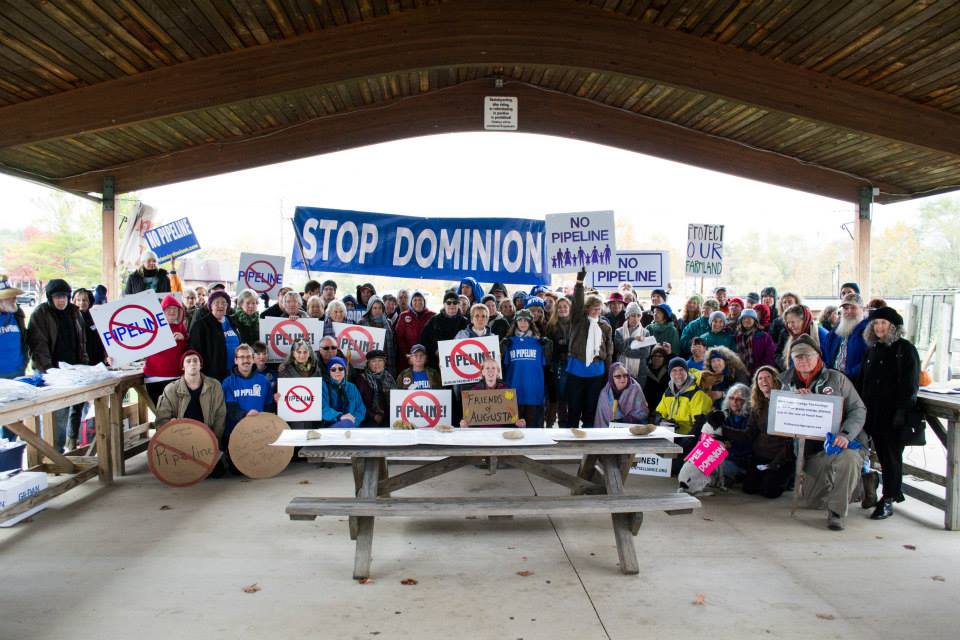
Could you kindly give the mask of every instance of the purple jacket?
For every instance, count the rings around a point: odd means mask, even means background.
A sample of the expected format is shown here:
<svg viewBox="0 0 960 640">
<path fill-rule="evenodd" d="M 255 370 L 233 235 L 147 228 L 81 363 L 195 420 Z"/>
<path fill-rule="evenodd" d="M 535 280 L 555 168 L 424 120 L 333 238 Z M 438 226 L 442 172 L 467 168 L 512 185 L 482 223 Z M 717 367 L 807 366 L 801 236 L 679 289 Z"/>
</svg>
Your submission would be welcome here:
<svg viewBox="0 0 960 640">
<path fill-rule="evenodd" d="M 642 389 L 636 379 L 630 378 L 627 386 L 620 394 L 617 404 L 617 412 L 614 416 L 613 375 L 617 372 L 629 373 L 623 364 L 615 361 L 610 367 L 608 382 L 602 389 L 599 397 L 595 417 L 594 428 L 609 427 L 611 422 L 638 424 L 646 422 L 649 416 L 649 408 Z"/>
<path fill-rule="evenodd" d="M 736 343 L 737 347 L 737 354 L 748 368 L 751 378 L 758 368 L 765 365 L 777 368 L 776 361 L 776 346 L 768 333 L 760 330 L 756 330 L 752 338 L 752 361 L 748 363 L 745 352 L 739 348 L 739 339 Z"/>
</svg>

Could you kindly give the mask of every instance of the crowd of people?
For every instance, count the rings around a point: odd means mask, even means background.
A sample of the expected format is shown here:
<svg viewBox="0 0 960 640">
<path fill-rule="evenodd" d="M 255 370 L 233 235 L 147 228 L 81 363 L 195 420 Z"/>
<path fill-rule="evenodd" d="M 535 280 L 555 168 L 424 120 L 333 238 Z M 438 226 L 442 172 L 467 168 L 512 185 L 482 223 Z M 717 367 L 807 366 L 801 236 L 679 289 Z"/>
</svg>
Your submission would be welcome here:
<svg viewBox="0 0 960 640">
<path fill-rule="evenodd" d="M 501 282 L 485 287 L 469 276 L 444 293 L 438 310 L 429 310 L 427 295 L 413 288 L 380 295 L 369 282 L 344 295 L 334 280 L 309 281 L 301 293 L 286 286 L 274 303 L 246 289 L 232 298 L 222 284 L 182 291 L 175 274 L 159 268 L 150 254 L 126 282 L 125 295 L 144 291 L 171 292 L 160 303 L 177 345 L 144 360 L 146 388 L 157 406 L 157 425 L 174 418 L 195 418 L 212 427 L 225 449 L 233 428 L 243 417 L 276 408 L 276 380 L 291 377 L 323 377 L 323 420 L 291 423 L 292 428 L 390 426 L 390 389 L 440 389 L 438 342 L 451 339 L 496 336 L 502 357 L 485 361 L 478 383 L 456 388 L 451 424 L 466 426 L 459 400 L 460 389 L 515 388 L 520 412 L 516 425 L 527 427 L 607 427 L 613 423 L 662 423 L 674 426 L 686 454 L 704 431 L 722 442 L 729 454 L 710 478 L 676 458 L 673 465 L 682 489 L 695 493 L 738 485 L 746 492 L 776 499 L 794 484 L 795 441 L 767 433 L 767 410 L 773 389 L 836 395 L 843 399 L 842 425 L 828 443 L 806 440 L 803 497 L 808 506 L 827 510 L 829 528 L 842 530 L 851 498 L 861 493 L 875 520 L 889 517 L 902 497 L 902 453 L 916 429 L 919 360 L 916 349 L 903 337 L 903 317 L 879 299 L 863 303 L 857 283 L 843 284 L 839 301 L 815 318 L 799 294 L 770 287 L 738 297 L 718 286 L 710 297 L 692 294 L 674 312 L 667 289 L 654 289 L 645 300 L 627 283 L 605 296 L 586 288 L 582 271 L 576 281 L 555 290 L 543 285 L 511 292 Z M 35 308 L 27 326 L 15 300 L 18 290 L 0 283 L 0 368 L 7 379 L 23 374 L 28 364 L 41 373 L 61 363 L 92 364 L 108 360 L 89 313 L 95 295 L 57 278 L 46 284 L 46 301 Z M 318 318 L 324 327 L 318 350 L 308 340 L 296 340 L 282 364 L 270 364 L 258 324 L 264 318 Z M 383 328 L 387 339 L 357 367 L 339 350 L 332 323 L 348 323 Z M 75 446 L 82 404 L 64 413 L 58 424 L 58 443 L 69 450 Z M 882 471 L 882 496 L 875 496 L 880 480 L 867 462 L 872 452 Z"/>
</svg>

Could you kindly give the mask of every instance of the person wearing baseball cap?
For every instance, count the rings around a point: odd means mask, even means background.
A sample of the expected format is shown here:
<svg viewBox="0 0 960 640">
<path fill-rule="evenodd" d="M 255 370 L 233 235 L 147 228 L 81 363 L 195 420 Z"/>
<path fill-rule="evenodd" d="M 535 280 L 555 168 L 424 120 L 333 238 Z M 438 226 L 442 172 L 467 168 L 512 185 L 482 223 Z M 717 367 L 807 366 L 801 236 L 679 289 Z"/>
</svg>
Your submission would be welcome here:
<svg viewBox="0 0 960 640">
<path fill-rule="evenodd" d="M 215 434 L 219 442 L 224 434 L 226 415 L 226 407 L 221 385 L 217 380 L 202 374 L 203 356 L 195 350 L 190 349 L 182 353 L 180 360 L 182 376 L 166 385 L 156 406 L 156 416 L 155 425 L 159 428 L 174 419 L 192 419 L 207 425 Z"/>
<path fill-rule="evenodd" d="M 822 332 L 820 338 L 824 361 L 826 365 L 843 373 L 852 381 L 856 382 L 867 347 L 863 334 L 871 318 L 866 316 L 860 294 L 851 292 L 843 296 L 839 302 L 840 318 L 835 327 L 828 332 Z"/>
<path fill-rule="evenodd" d="M 347 362 L 342 358 L 338 356 L 330 359 L 327 363 L 329 375 L 324 381 L 324 391 L 322 400 L 323 412 L 323 427 L 334 428 L 352 428 L 362 424 L 366 416 L 366 409 L 358 389 L 353 383 L 347 380 Z"/>
<path fill-rule="evenodd" d="M 459 296 L 454 290 L 448 290 L 443 297 L 443 310 L 438 313 L 427 322 L 419 338 L 418 343 L 426 347 L 429 366 L 435 369 L 439 368 L 439 359 L 437 343 L 441 341 L 454 339 L 458 332 L 466 328 L 469 323 L 468 318 L 460 312 Z"/>
<path fill-rule="evenodd" d="M 873 312 L 863 335 L 868 346 L 861 369 L 859 384 L 866 409 L 866 418 L 864 429 L 871 439 L 882 469 L 882 496 L 871 516 L 875 520 L 885 519 L 893 515 L 893 502 L 903 502 L 902 484 L 903 452 L 905 445 L 921 444 L 912 436 L 922 425 L 922 415 L 916 408 L 916 398 L 919 388 L 920 360 L 916 348 L 904 338 L 903 318 L 891 307 L 879 307 Z M 876 473 L 864 477 L 865 493 L 869 482 L 875 488 Z"/>
<path fill-rule="evenodd" d="M 818 509 L 827 506 L 827 528 L 837 531 L 844 529 L 850 500 L 859 483 L 868 445 L 867 434 L 863 429 L 867 411 L 862 399 L 848 378 L 840 372 L 826 366 L 818 342 L 808 334 L 800 334 L 792 340 L 789 351 L 792 367 L 780 375 L 784 390 L 802 394 L 820 394 L 842 398 L 841 424 L 831 435 L 833 452 L 827 453 L 821 440 L 805 439 L 805 479 L 802 486 L 802 499 L 805 507 Z"/>
<path fill-rule="evenodd" d="M 438 389 L 442 388 L 441 378 L 438 370 L 427 366 L 428 354 L 427 348 L 422 344 L 414 344 L 410 350 L 408 358 L 411 366 L 397 374 L 397 388 L 414 390 L 419 389 Z"/>
</svg>

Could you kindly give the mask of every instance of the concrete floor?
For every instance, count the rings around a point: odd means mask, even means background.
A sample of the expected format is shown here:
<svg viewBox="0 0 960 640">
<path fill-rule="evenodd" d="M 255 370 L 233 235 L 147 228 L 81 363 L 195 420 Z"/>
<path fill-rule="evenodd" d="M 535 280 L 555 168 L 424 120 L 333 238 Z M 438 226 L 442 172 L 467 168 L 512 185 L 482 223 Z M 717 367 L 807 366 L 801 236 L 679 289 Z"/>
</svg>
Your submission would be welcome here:
<svg viewBox="0 0 960 640">
<path fill-rule="evenodd" d="M 0 531 L 0 556 L 6 579 L 0 590 L 0 640 L 76 637 L 107 640 L 293 638 L 518 638 L 531 639 L 682 638 L 956 638 L 960 589 L 960 532 L 941 531 L 942 513 L 911 500 L 889 521 L 873 522 L 858 508 L 853 509 L 845 533 L 828 532 L 823 513 L 806 511 L 789 518 L 789 496 L 770 502 L 737 492 L 702 499 L 705 507 L 689 516 L 648 515 L 637 539 L 640 576 L 623 576 L 619 571 L 609 517 L 519 519 L 512 521 L 379 519 L 376 524 L 371 584 L 352 581 L 353 548 L 344 519 L 321 518 L 313 522 L 289 522 L 283 510 L 292 496 L 351 494 L 352 477 L 348 468 L 323 469 L 301 462 L 271 481 L 209 480 L 193 488 L 173 489 L 153 479 L 142 456 L 130 461 L 131 473 L 107 489 L 94 480 L 59 498 L 29 523 Z M 562 494 L 562 488 L 512 469 L 493 475 L 468 467 L 399 494 L 463 495 L 468 494 Z M 673 480 L 630 476 L 627 491 L 650 493 L 672 492 Z M 262 590 L 248 595 L 242 588 L 255 582 Z M 417 586 L 401 585 L 404 578 L 416 578 Z M 703 593 L 704 605 L 692 604 Z"/>
</svg>

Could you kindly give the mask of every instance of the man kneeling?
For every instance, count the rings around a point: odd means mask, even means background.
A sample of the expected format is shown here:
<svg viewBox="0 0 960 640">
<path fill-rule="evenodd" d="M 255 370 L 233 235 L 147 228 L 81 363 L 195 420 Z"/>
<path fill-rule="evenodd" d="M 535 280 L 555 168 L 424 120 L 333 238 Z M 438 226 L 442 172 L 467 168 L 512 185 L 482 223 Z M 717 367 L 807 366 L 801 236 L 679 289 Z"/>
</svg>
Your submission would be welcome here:
<svg viewBox="0 0 960 640">
<path fill-rule="evenodd" d="M 851 496 L 857 487 L 867 450 L 867 437 L 863 429 L 866 413 L 866 407 L 852 384 L 844 374 L 825 366 L 819 346 L 806 334 L 795 338 L 790 349 L 790 358 L 794 367 L 780 375 L 783 389 L 800 394 L 821 394 L 843 397 L 842 421 L 839 432 L 834 436 L 833 445 L 840 450 L 828 455 L 821 441 L 806 440 L 804 473 L 805 479 L 802 485 L 802 499 L 807 508 L 827 508 L 829 530 L 843 530 Z"/>
</svg>

